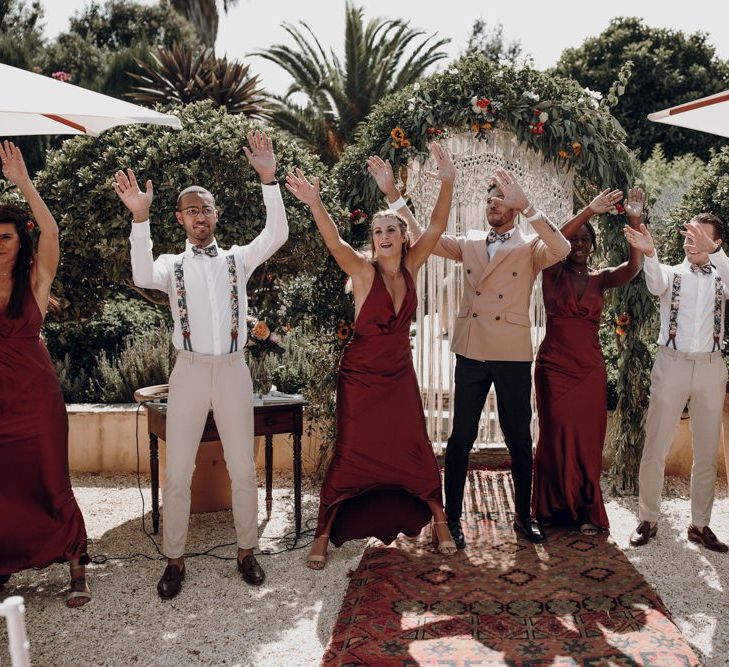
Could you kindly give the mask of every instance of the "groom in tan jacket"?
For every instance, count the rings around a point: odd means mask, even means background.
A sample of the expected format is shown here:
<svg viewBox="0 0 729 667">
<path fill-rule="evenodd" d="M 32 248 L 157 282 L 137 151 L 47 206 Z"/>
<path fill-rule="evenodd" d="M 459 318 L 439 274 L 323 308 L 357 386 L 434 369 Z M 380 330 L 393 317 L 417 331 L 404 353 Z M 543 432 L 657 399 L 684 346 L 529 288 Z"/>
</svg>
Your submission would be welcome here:
<svg viewBox="0 0 729 667">
<path fill-rule="evenodd" d="M 510 454 L 515 496 L 515 528 L 531 541 L 539 542 L 545 539 L 541 526 L 531 518 L 530 504 L 532 475 L 531 390 L 532 339 L 529 312 L 532 287 L 539 272 L 565 258 L 570 253 L 570 244 L 544 214 L 533 207 L 512 173 L 497 169 L 489 188 L 486 215 L 491 228 L 489 232 L 472 230 L 465 236 L 443 235 L 434 251 L 436 255 L 464 263 L 464 288 L 460 307 L 451 336 L 451 349 L 456 354 L 455 389 L 453 425 L 445 456 L 445 478 L 446 512 L 450 530 L 459 548 L 465 547 L 465 539 L 460 522 L 469 454 L 477 436 L 478 425 L 488 392 L 493 384 L 496 391 L 500 424 Z M 526 236 L 514 221 L 520 211 L 537 234 Z M 411 215 L 406 215 L 413 235 L 416 239 L 422 231 Z M 402 199 L 389 205 L 404 214 Z"/>
</svg>

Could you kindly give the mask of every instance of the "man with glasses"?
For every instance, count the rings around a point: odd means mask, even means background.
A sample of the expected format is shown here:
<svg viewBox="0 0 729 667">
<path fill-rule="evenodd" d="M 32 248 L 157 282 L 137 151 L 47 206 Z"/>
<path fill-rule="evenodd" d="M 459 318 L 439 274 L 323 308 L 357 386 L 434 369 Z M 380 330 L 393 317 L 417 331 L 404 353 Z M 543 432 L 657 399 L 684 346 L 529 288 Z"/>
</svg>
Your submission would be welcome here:
<svg viewBox="0 0 729 667">
<path fill-rule="evenodd" d="M 179 354 L 170 378 L 167 414 L 167 448 L 163 514 L 163 550 L 169 562 L 156 588 L 161 598 L 170 599 L 179 593 L 185 574 L 184 553 L 189 520 L 191 485 L 196 455 L 209 410 L 212 406 L 232 485 L 232 504 L 238 547 L 238 569 L 248 584 L 261 585 L 266 577 L 253 552 L 258 543 L 257 512 L 257 484 L 253 450 L 254 428 L 251 379 L 241 351 L 245 345 L 247 302 L 246 283 L 257 266 L 272 256 L 288 239 L 288 225 L 279 186 L 275 178 L 276 162 L 270 139 L 261 132 L 248 133 L 249 148 L 243 148 L 247 159 L 261 179 L 266 215 L 265 228 L 250 244 L 221 249 L 214 238 L 218 215 L 213 194 L 199 186 L 188 187 L 178 195 L 176 217 L 187 236 L 185 251 L 177 255 L 165 254 L 153 260 L 149 218 L 154 189 L 150 180 L 142 191 L 131 169 L 116 172 L 113 188 L 134 217 L 130 236 L 133 279 L 136 286 L 167 292 L 174 320 L 173 342 Z"/>
</svg>

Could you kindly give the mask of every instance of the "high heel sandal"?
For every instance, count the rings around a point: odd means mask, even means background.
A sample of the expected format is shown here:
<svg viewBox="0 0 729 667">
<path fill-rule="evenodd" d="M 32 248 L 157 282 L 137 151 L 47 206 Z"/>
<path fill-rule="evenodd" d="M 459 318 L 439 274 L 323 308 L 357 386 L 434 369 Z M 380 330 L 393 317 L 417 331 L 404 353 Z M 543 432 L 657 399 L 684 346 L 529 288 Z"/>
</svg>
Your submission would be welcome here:
<svg viewBox="0 0 729 667">
<path fill-rule="evenodd" d="M 447 525 L 447 521 L 433 521 L 431 527 L 432 544 L 436 546 L 439 552 L 444 555 L 452 555 L 457 552 L 457 548 L 453 539 L 441 541 L 438 537 L 435 527 L 437 525 Z"/>
<path fill-rule="evenodd" d="M 325 555 L 313 555 L 310 553 L 307 557 L 306 566 L 311 569 L 317 571 L 323 570 L 325 566 L 328 559 L 328 554 L 325 550 Z M 326 545 L 328 548 L 329 535 L 322 534 L 318 538 L 326 538 Z"/>
</svg>

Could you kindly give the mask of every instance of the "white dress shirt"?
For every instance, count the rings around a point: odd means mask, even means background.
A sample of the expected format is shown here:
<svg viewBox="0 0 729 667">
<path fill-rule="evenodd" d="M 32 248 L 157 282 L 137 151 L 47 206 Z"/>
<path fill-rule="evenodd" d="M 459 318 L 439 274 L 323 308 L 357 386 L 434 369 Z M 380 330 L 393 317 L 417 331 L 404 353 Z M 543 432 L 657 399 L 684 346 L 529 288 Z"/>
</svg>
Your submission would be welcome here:
<svg viewBox="0 0 729 667">
<path fill-rule="evenodd" d="M 725 299 L 729 296 L 729 259 L 723 250 L 709 255 L 713 270 L 708 274 L 691 271 L 691 263 L 686 258 L 680 265 L 670 266 L 659 263 L 656 252 L 650 257 L 645 257 L 643 268 L 647 288 L 653 294 L 660 297 L 660 329 L 658 344 L 663 346 L 668 342 L 673 279 L 676 274 L 681 274 L 680 302 L 677 315 L 677 331 L 675 339 L 676 349 L 686 353 L 712 352 L 714 344 L 714 317 L 715 279 L 717 275 L 722 279 Z M 720 339 L 720 344 L 723 344 L 723 316 L 726 302 L 723 300 Z"/>
<path fill-rule="evenodd" d="M 247 339 L 247 300 L 246 283 L 255 269 L 274 254 L 288 239 L 288 225 L 279 185 L 262 185 L 266 216 L 265 228 L 253 241 L 243 247 L 235 245 L 225 251 L 217 245 L 218 256 L 193 255 L 191 242 L 187 241 L 185 252 L 176 255 L 164 254 L 153 260 L 149 221 L 132 224 L 130 239 L 133 282 L 138 287 L 163 291 L 168 295 L 174 322 L 173 343 L 178 350 L 184 347 L 179 315 L 174 270 L 175 263 L 182 260 L 192 350 L 201 354 L 217 355 L 229 353 L 231 340 L 231 303 L 227 256 L 235 256 L 239 300 L 238 349 L 242 351 Z"/>
</svg>

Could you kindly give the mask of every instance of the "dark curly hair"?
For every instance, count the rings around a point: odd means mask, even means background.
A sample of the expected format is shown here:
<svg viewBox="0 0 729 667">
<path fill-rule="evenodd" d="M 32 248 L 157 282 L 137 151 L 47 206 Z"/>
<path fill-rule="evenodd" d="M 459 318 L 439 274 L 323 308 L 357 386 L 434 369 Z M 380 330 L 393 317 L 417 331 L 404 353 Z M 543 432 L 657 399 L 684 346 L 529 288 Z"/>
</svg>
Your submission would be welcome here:
<svg viewBox="0 0 729 667">
<path fill-rule="evenodd" d="M 30 273 L 34 258 L 34 246 L 28 227 L 30 216 L 24 209 L 12 204 L 0 204 L 0 224 L 13 224 L 20 240 L 20 247 L 12 273 L 13 285 L 9 303 L 6 312 L 7 318 L 18 318 L 22 311 L 27 291 L 30 287 Z"/>
</svg>

